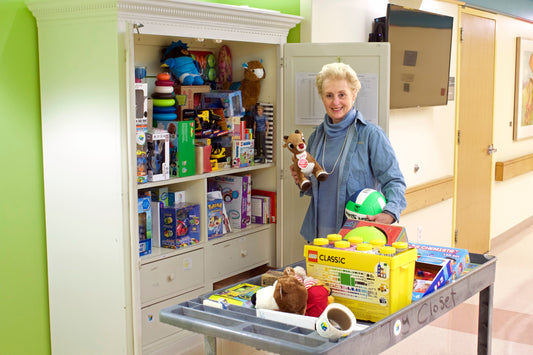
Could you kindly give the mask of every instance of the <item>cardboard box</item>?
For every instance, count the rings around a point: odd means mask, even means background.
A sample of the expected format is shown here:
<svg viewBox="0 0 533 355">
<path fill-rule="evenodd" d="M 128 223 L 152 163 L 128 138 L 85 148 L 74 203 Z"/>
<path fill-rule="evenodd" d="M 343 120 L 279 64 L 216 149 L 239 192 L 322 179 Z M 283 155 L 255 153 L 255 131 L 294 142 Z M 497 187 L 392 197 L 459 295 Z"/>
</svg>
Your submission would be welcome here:
<svg viewBox="0 0 533 355">
<path fill-rule="evenodd" d="M 176 122 L 178 126 L 178 176 L 182 177 L 195 175 L 196 171 L 195 135 L 194 131 L 195 127 L 194 121 L 180 121 Z"/>
<path fill-rule="evenodd" d="M 266 224 L 270 223 L 269 212 L 270 214 L 270 198 L 265 196 L 251 196 L 251 222 L 257 224 Z"/>
<path fill-rule="evenodd" d="M 151 205 L 152 221 L 151 225 L 152 227 L 151 241 L 152 247 L 161 247 L 160 234 L 160 208 L 162 207 L 162 203 L 157 201 L 151 201 Z"/>
<path fill-rule="evenodd" d="M 217 199 L 213 200 L 207 200 L 208 220 L 208 240 L 214 239 L 222 236 L 223 234 L 224 221 L 223 206 L 223 199 Z"/>
<path fill-rule="evenodd" d="M 421 257 L 432 257 L 444 259 L 450 259 L 452 267 L 452 275 L 451 279 L 453 280 L 461 276 L 467 267 L 470 261 L 469 258 L 469 251 L 465 249 L 461 249 L 448 247 L 444 247 L 431 245 L 414 243 L 410 243 L 410 246 L 415 247 L 420 258 Z"/>
<path fill-rule="evenodd" d="M 139 256 L 150 254 L 152 250 L 151 243 L 152 239 L 152 220 L 151 201 L 150 197 L 139 197 L 138 200 L 139 241 Z"/>
<path fill-rule="evenodd" d="M 239 229 L 246 228 L 250 218 L 247 215 L 247 207 L 248 191 L 250 182 L 248 174 L 244 176 L 228 175 L 223 176 L 219 176 L 209 179 L 216 187 L 215 189 L 221 191 L 224 203 L 229 219 L 231 227 Z"/>
<path fill-rule="evenodd" d="M 225 90 L 216 90 L 209 92 L 200 94 L 202 102 L 201 104 L 202 108 L 223 108 L 225 117 L 238 116 L 242 116 L 243 112 L 241 91 Z"/>
<path fill-rule="evenodd" d="M 412 300 L 415 301 L 425 296 L 446 285 L 452 274 L 451 261 L 450 259 L 435 259 L 430 257 L 424 261 L 416 260 L 415 267 Z"/>
<path fill-rule="evenodd" d="M 276 208 L 277 210 L 276 201 L 276 192 L 272 191 L 262 190 L 256 189 L 252 189 L 251 193 L 254 195 L 262 196 L 266 196 L 270 198 L 270 223 L 276 223 Z"/>
<path fill-rule="evenodd" d="M 184 109 L 193 109 L 201 107 L 201 94 L 212 91 L 209 85 L 174 85 L 174 93 L 177 95 L 186 95 L 186 100 L 185 105 L 180 106 L 177 112 L 178 114 L 178 120 L 183 118 L 182 114 Z"/>
<path fill-rule="evenodd" d="M 186 192 L 184 191 L 176 191 L 174 192 L 169 192 L 168 195 L 168 206 L 173 206 L 177 204 L 186 202 Z"/>
<path fill-rule="evenodd" d="M 387 240 L 386 244 L 391 245 L 395 242 L 408 242 L 406 231 L 404 227 L 396 225 L 389 225 L 372 222 L 368 221 L 348 219 L 344 224 L 339 232 L 342 237 L 344 237 L 355 228 L 362 227 L 372 226 L 378 229 L 385 234 Z"/>
<path fill-rule="evenodd" d="M 177 121 L 164 121 L 154 120 L 155 124 L 158 129 L 164 130 L 169 133 L 169 148 L 170 162 L 169 166 L 170 172 L 169 171 L 170 177 L 178 177 L 178 147 L 179 141 L 178 136 Z"/>
<path fill-rule="evenodd" d="M 264 286 L 262 287 L 273 285 L 275 281 L 284 275 L 284 271 L 274 270 L 269 270 L 261 276 L 261 286 Z"/>
<path fill-rule="evenodd" d="M 311 245 L 304 245 L 304 256 L 306 260 L 307 274 L 326 284 L 331 290 L 336 302 L 343 304 L 350 309 L 358 320 L 365 320 L 376 322 L 410 304 L 412 296 L 415 261 L 417 256 L 414 248 L 407 249 L 391 257 L 354 251 L 348 251 Z"/>
<path fill-rule="evenodd" d="M 232 143 L 232 168 L 239 168 L 246 167 L 254 165 L 254 140 L 251 139 L 247 140 L 236 140 L 234 139 Z"/>
<path fill-rule="evenodd" d="M 169 134 L 165 131 L 157 129 L 149 129 L 146 134 L 147 146 L 147 160 L 148 174 L 147 172 L 148 181 L 154 181 L 169 180 L 169 166 L 170 162 L 169 147 Z"/>
<path fill-rule="evenodd" d="M 200 205 L 191 203 L 181 203 L 174 206 L 164 207 L 160 208 L 160 229 L 161 247 L 168 248 L 177 249 L 198 243 L 200 240 Z"/>
</svg>

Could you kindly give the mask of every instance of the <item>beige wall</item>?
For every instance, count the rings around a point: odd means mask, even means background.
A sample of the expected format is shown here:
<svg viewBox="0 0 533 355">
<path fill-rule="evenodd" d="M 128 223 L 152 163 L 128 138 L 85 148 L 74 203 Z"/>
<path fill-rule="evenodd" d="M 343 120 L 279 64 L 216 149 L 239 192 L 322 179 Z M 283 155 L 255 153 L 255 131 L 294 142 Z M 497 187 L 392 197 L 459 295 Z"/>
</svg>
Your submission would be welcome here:
<svg viewBox="0 0 533 355">
<path fill-rule="evenodd" d="M 421 108 L 391 109 L 389 121 L 389 136 L 398 156 L 408 187 L 414 186 L 445 177 L 453 175 L 455 134 L 455 100 L 449 101 L 447 105 Z M 301 2 L 301 14 L 306 17 L 301 36 L 302 41 L 317 42 L 367 42 L 372 20 L 377 17 L 385 16 L 387 0 L 306 0 Z M 499 150 L 494 157 L 495 161 L 508 159 L 533 152 L 533 139 L 522 142 L 512 142 L 512 128 L 508 124 L 512 121 L 514 97 L 514 80 L 515 36 L 522 36 L 533 38 L 533 24 L 501 16 L 497 16 L 496 76 L 494 144 Z M 491 239 L 533 215 L 528 200 L 533 200 L 533 188 L 526 192 L 527 182 L 532 180 L 532 173 L 504 182 L 493 183 Z M 451 245 L 452 229 L 452 201 L 448 200 L 402 217 L 400 223 L 406 227 L 410 240 L 417 241 L 419 234 L 423 243 Z M 452 2 L 432 0 L 423 0 L 419 10 L 427 11 L 454 17 L 454 29 L 450 69 L 450 77 L 456 77 L 457 59 L 457 27 L 460 7 Z M 397 0 L 395 4 L 414 7 L 421 2 Z M 519 200 L 514 196 L 525 196 Z M 417 173 L 414 166 L 420 167 Z"/>
</svg>

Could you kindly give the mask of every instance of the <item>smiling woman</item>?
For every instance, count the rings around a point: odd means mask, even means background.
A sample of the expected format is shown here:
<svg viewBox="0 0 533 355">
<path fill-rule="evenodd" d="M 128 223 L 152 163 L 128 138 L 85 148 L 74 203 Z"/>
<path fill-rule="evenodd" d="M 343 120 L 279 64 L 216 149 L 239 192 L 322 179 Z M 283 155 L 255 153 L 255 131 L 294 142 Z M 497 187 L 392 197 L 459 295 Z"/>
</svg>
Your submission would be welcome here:
<svg viewBox="0 0 533 355">
<path fill-rule="evenodd" d="M 321 181 L 310 175 L 311 189 L 301 193 L 312 197 L 300 232 L 308 242 L 317 237 L 322 237 L 340 230 L 346 218 L 344 212 L 346 204 L 354 193 L 365 188 L 371 188 L 383 193 L 387 201 L 382 212 L 367 218 L 375 222 L 389 224 L 398 220 L 401 212 L 406 207 L 405 194 L 405 183 L 393 149 L 384 131 L 378 126 L 366 121 L 360 112 L 355 109 L 354 104 L 361 85 L 356 73 L 349 65 L 341 63 L 332 63 L 323 66 L 316 78 L 316 86 L 326 111 L 323 121 L 309 137 L 307 151 L 319 162 L 329 175 L 327 180 Z M 301 181 L 295 169 L 291 169 L 293 178 L 298 185 Z"/>
</svg>

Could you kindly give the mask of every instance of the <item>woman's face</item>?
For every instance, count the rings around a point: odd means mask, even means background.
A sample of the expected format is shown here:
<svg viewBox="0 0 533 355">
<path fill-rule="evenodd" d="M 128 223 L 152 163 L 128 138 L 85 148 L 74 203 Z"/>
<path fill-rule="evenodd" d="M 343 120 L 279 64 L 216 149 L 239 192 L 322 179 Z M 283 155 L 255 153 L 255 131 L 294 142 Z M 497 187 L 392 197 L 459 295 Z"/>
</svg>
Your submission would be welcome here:
<svg viewBox="0 0 533 355">
<path fill-rule="evenodd" d="M 337 80 L 339 79 L 327 79 L 323 81 L 322 100 L 327 114 L 331 119 L 333 123 L 340 123 L 343 119 L 353 106 L 357 95 L 349 86 L 345 79 Z"/>
</svg>

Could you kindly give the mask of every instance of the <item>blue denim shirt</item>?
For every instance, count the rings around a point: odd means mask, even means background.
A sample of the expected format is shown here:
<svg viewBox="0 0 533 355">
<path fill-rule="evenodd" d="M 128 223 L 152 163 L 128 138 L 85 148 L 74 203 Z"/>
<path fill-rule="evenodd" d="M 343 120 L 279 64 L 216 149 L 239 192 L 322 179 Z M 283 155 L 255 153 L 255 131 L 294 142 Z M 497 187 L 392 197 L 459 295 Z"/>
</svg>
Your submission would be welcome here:
<svg viewBox="0 0 533 355">
<path fill-rule="evenodd" d="M 347 143 L 339 163 L 340 173 L 339 177 L 336 228 L 340 230 L 345 220 L 344 210 L 349 197 L 359 190 L 366 188 L 372 188 L 382 192 L 388 202 L 384 209 L 398 221 L 401 213 L 406 207 L 405 191 L 406 185 L 394 151 L 388 138 L 383 130 L 379 126 L 365 121 L 361 114 L 357 111 L 354 123 L 347 130 Z M 311 175 L 312 188 L 304 194 L 311 195 L 311 200 L 300 232 L 306 240 L 311 241 L 317 236 L 318 187 L 318 181 Z M 308 152 L 316 158 L 320 153 L 324 140 L 324 127 L 322 122 L 308 138 Z"/>
</svg>

